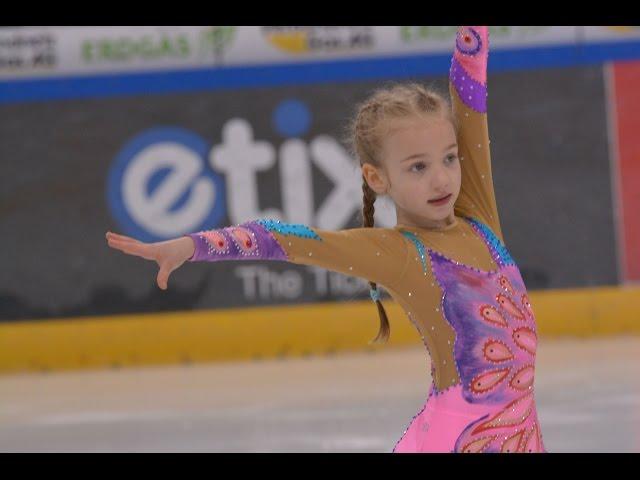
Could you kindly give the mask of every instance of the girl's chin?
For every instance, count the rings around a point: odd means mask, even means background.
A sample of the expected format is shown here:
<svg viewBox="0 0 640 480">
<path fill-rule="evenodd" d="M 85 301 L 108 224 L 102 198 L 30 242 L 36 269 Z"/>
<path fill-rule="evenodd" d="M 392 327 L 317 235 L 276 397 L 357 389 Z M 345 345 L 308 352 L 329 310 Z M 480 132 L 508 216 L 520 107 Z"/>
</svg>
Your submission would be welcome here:
<svg viewBox="0 0 640 480">
<path fill-rule="evenodd" d="M 445 206 L 441 207 L 431 207 L 429 214 L 434 220 L 442 220 L 447 218 L 453 213 L 454 209 L 446 204 Z"/>
</svg>

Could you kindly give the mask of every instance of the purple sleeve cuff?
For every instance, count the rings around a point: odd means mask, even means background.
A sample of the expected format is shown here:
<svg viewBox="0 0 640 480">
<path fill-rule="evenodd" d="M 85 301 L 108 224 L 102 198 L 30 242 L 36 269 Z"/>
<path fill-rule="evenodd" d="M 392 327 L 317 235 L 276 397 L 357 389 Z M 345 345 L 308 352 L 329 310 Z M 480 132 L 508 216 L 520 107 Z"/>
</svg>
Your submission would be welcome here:
<svg viewBox="0 0 640 480">
<path fill-rule="evenodd" d="M 488 28 L 484 26 L 461 26 L 458 30 L 456 38 L 456 48 L 452 60 L 449 78 L 460 98 L 468 107 L 480 113 L 487 113 L 487 92 L 486 81 L 489 41 Z"/>
<path fill-rule="evenodd" d="M 188 234 L 193 240 L 195 244 L 194 254 L 187 260 L 191 262 L 200 261 L 239 260 L 277 260 L 288 261 L 288 256 L 284 249 L 271 233 L 256 221 L 249 221 L 238 225 L 230 226 L 222 228 Z"/>
<path fill-rule="evenodd" d="M 202 243 L 204 240 L 200 237 L 198 233 L 191 233 L 183 236 L 189 237 L 193 240 L 195 247 L 193 255 L 186 260 L 190 262 L 195 262 L 200 258 L 199 255 L 203 248 Z M 206 251 L 206 246 L 205 249 Z"/>
</svg>

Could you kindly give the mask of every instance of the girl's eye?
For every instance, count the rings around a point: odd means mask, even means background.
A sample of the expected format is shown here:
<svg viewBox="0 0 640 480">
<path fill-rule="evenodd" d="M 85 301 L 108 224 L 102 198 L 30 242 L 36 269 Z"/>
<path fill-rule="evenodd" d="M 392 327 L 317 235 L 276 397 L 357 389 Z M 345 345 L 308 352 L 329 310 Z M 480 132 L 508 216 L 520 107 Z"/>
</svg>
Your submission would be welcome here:
<svg viewBox="0 0 640 480">
<path fill-rule="evenodd" d="M 414 172 L 423 170 L 425 168 L 419 168 L 416 170 L 415 171 L 415 167 L 425 167 L 424 164 L 425 163 L 420 162 L 419 163 L 413 164 L 410 170 L 410 171 Z"/>
<path fill-rule="evenodd" d="M 450 163 L 454 163 L 454 161 L 458 159 L 457 155 L 453 154 L 451 154 L 446 157 L 449 162 Z"/>
</svg>

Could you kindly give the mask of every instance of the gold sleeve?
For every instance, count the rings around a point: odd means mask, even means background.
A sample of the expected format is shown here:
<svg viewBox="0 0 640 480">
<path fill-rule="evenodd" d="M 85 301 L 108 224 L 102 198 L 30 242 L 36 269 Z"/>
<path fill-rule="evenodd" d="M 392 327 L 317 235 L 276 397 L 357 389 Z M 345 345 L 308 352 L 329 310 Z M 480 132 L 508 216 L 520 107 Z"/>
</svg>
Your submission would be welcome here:
<svg viewBox="0 0 640 480">
<path fill-rule="evenodd" d="M 202 261 L 274 260 L 321 267 L 333 271 L 375 282 L 388 287 L 394 285 L 401 277 L 408 259 L 407 243 L 402 234 L 393 229 L 375 227 L 346 229 L 336 231 L 313 228 L 306 225 L 289 223 L 268 219 L 256 219 L 236 225 L 188 234 L 195 243 L 194 255 L 188 260 L 193 262 Z"/>
<path fill-rule="evenodd" d="M 456 37 L 456 48 L 452 61 L 449 79 L 449 87 L 453 112 L 458 128 L 458 143 L 462 172 L 461 190 L 455 206 L 456 214 L 476 218 L 489 226 L 504 243 L 497 207 L 492 176 L 490 144 L 487 115 L 487 96 L 486 75 L 488 55 L 488 27 L 473 27 L 461 26 Z"/>
<path fill-rule="evenodd" d="M 393 286 L 401 277 L 408 259 L 407 243 L 402 234 L 392 229 L 380 228 L 357 228 L 332 231 L 303 226 L 307 236 L 297 235 L 291 230 L 288 234 L 286 229 L 272 229 L 271 232 L 286 252 L 289 261 L 300 264 L 317 266 L 347 275 L 358 277 L 386 286 Z"/>
</svg>

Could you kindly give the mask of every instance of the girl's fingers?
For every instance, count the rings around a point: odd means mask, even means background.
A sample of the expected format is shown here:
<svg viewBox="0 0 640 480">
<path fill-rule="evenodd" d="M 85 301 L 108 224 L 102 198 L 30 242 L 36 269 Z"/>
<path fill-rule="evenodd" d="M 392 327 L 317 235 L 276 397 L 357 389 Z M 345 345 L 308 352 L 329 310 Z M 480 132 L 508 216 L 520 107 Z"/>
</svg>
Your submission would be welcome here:
<svg viewBox="0 0 640 480">
<path fill-rule="evenodd" d="M 108 244 L 110 247 L 118 249 L 127 254 L 140 256 L 149 260 L 156 260 L 160 264 L 159 260 L 155 258 L 153 247 L 148 244 L 141 242 L 129 237 L 112 233 L 107 231 L 106 236 Z M 168 268 L 166 264 L 162 265 L 157 275 L 157 284 L 162 290 L 166 290 L 168 287 L 168 279 L 172 269 Z"/>
<path fill-rule="evenodd" d="M 123 235 L 116 234 L 112 232 L 107 232 L 106 237 L 108 239 L 113 239 L 132 242 L 137 243 L 141 243 L 137 240 Z"/>
<path fill-rule="evenodd" d="M 132 253 L 133 252 L 132 247 L 136 247 L 134 243 L 126 241 L 112 238 L 107 240 L 109 246 L 122 250 L 128 253 Z"/>
<path fill-rule="evenodd" d="M 125 253 L 133 255 L 137 255 L 149 260 L 153 260 L 154 258 L 148 246 L 144 244 L 140 243 L 136 243 L 125 241 L 113 239 L 109 239 L 108 242 L 109 246 L 119 249 Z"/>
<path fill-rule="evenodd" d="M 159 287 L 160 288 L 164 290 L 168 289 L 168 279 L 171 272 L 165 267 L 159 269 L 159 271 L 157 275 L 157 283 Z"/>
</svg>

